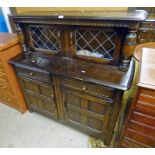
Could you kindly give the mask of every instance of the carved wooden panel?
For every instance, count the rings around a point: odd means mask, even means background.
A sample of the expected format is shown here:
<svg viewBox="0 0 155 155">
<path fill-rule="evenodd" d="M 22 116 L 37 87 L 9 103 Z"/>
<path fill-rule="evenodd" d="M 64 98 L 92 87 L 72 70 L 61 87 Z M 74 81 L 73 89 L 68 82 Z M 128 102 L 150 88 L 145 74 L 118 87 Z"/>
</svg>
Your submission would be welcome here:
<svg viewBox="0 0 155 155">
<path fill-rule="evenodd" d="M 93 84 L 94 83 L 83 82 L 79 80 L 75 80 L 70 78 L 62 78 L 62 85 L 68 88 L 70 88 L 75 90 L 82 91 L 85 93 L 99 97 L 101 97 L 111 99 L 114 95 L 114 89 L 109 87 L 102 86 Z"/>
<path fill-rule="evenodd" d="M 55 117 L 58 117 L 57 114 L 56 104 L 54 91 L 53 90 L 52 83 L 51 86 L 47 85 L 38 81 L 33 81 L 35 80 L 20 77 L 20 82 L 24 90 L 25 96 L 30 109 L 34 110 L 38 110 L 42 112 Z"/>
<path fill-rule="evenodd" d="M 79 93 L 76 91 L 65 88 L 62 88 L 63 96 L 63 100 L 65 115 L 65 121 L 72 125 L 77 127 L 77 126 L 83 129 L 89 133 L 95 136 L 99 137 L 103 139 L 106 139 L 105 133 L 107 132 L 108 128 L 108 123 L 110 115 L 112 104 L 112 103 L 107 100 L 101 99 L 84 94 Z"/>
</svg>

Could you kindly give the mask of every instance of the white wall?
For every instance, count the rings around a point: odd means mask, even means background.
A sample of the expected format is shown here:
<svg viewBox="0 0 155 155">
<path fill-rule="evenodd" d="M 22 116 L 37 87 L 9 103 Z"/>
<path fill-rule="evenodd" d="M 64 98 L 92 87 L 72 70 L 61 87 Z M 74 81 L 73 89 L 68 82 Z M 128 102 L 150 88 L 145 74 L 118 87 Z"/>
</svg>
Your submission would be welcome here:
<svg viewBox="0 0 155 155">
<path fill-rule="evenodd" d="M 2 7 L 2 11 L 5 19 L 8 30 L 10 33 L 12 32 L 10 24 L 8 17 L 8 14 L 11 14 L 10 8 L 8 7 Z"/>
</svg>

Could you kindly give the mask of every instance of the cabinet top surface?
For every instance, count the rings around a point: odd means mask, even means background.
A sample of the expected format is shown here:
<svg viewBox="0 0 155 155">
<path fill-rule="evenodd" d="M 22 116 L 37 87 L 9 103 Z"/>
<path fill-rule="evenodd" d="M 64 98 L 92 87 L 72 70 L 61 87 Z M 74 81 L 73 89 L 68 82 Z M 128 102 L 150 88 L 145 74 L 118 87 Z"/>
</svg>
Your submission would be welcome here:
<svg viewBox="0 0 155 155">
<path fill-rule="evenodd" d="M 17 35 L 12 33 L 13 34 L 9 33 L 0 33 L 0 52 L 18 43 L 19 41 Z"/>
<path fill-rule="evenodd" d="M 16 66 L 41 72 L 47 74 L 52 74 L 64 76 L 69 77 L 88 82 L 90 82 L 114 88 L 123 90 L 127 90 L 129 88 L 132 81 L 132 77 L 134 72 L 134 63 L 135 62 L 131 61 L 130 66 L 127 72 L 123 72 L 117 69 L 119 68 L 115 66 L 99 64 L 91 62 L 87 62 L 82 60 L 76 59 L 71 59 L 66 57 L 50 56 L 52 57 L 40 55 L 36 56 L 36 53 L 34 56 L 30 56 L 30 59 L 25 59 L 25 55 L 21 54 L 14 58 L 14 59 L 10 60 L 10 63 L 14 64 Z"/>
<path fill-rule="evenodd" d="M 147 12 L 143 10 L 127 11 L 99 11 L 95 12 L 89 11 L 80 10 L 82 11 L 78 11 L 60 12 L 54 12 L 50 11 L 46 12 L 38 12 L 36 11 L 32 12 L 28 12 L 22 13 L 18 15 L 13 15 L 13 17 L 18 18 L 22 18 L 26 17 L 37 18 L 45 17 L 49 19 L 56 19 L 60 20 L 65 19 L 75 19 L 92 20 L 125 20 L 138 21 L 142 21 L 146 19 L 148 15 L 148 13 Z"/>
<path fill-rule="evenodd" d="M 141 63 L 140 68 L 139 81 L 138 85 L 145 88 L 154 89 L 155 91 L 155 49 L 151 48 L 143 48 L 142 52 Z"/>
</svg>

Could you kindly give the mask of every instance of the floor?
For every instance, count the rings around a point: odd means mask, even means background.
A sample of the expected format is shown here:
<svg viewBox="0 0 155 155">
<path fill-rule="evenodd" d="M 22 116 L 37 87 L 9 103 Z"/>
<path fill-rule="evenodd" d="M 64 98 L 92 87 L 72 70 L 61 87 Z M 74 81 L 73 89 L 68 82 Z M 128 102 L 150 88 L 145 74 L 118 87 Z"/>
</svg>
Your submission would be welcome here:
<svg viewBox="0 0 155 155">
<path fill-rule="evenodd" d="M 89 136 L 69 127 L 63 125 L 36 113 L 31 113 L 27 112 L 24 114 L 22 114 L 16 110 L 13 109 L 5 105 L 0 103 L 0 148 L 27 148 L 31 147 L 32 148 L 84 148 L 88 147 L 88 138 Z"/>
</svg>

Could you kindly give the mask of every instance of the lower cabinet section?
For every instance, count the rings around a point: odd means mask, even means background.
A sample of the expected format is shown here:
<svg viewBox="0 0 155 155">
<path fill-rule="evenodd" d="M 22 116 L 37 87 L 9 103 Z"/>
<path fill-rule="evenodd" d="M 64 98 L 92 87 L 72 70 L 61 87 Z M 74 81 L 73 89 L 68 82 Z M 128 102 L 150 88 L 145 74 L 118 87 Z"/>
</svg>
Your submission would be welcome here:
<svg viewBox="0 0 155 155">
<path fill-rule="evenodd" d="M 29 108 L 29 111 L 35 111 L 49 117 L 60 121 L 63 123 L 73 127 L 95 137 L 102 139 L 105 144 L 109 145 L 112 136 L 116 121 L 121 101 L 122 93 L 121 91 L 107 87 L 102 86 L 87 82 L 85 82 L 71 78 L 64 77 L 58 76 L 48 77 L 49 81 L 39 78 L 37 80 L 28 74 L 19 74 L 17 69 L 16 69 L 19 81 Z"/>
</svg>

